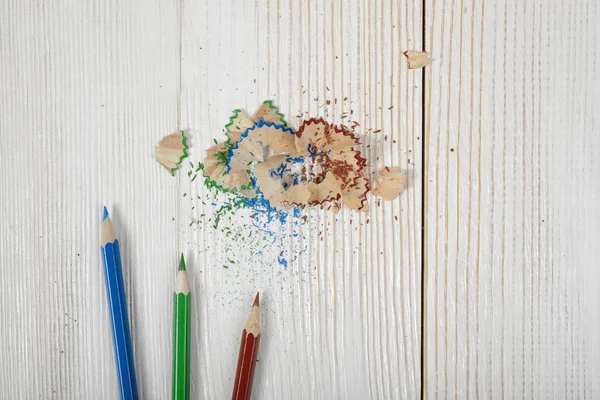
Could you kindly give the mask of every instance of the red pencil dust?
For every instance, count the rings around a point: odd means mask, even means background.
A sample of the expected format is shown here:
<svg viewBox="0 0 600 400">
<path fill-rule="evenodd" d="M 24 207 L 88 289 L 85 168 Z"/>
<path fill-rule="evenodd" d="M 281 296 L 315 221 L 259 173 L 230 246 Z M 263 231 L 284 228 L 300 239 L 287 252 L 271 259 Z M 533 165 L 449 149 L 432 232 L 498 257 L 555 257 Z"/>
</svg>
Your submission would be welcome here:
<svg viewBox="0 0 600 400">
<path fill-rule="evenodd" d="M 260 316 L 259 293 L 257 293 L 246 324 L 242 333 L 242 337 L 232 397 L 233 400 L 245 400 L 250 399 L 254 374 L 257 358 L 260 340 Z"/>
</svg>

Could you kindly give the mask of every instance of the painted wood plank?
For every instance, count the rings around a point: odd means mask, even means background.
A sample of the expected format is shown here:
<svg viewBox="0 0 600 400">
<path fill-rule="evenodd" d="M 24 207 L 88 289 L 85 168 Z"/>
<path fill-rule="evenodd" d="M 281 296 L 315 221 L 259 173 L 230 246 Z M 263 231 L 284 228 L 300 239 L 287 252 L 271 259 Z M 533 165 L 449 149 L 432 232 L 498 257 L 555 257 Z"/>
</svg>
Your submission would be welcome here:
<svg viewBox="0 0 600 400">
<path fill-rule="evenodd" d="M 257 231 L 247 227 L 251 220 L 242 212 L 227 222 L 227 229 L 212 229 L 210 217 L 225 199 L 212 197 L 202 185 L 183 174 L 180 178 L 180 247 L 190 254 L 196 336 L 192 350 L 192 397 L 224 398 L 229 395 L 235 370 L 240 331 L 256 289 L 260 290 L 263 310 L 262 346 L 256 374 L 255 398 L 323 399 L 336 398 L 416 398 L 420 389 L 420 340 L 421 96 L 421 71 L 408 71 L 401 51 L 421 45 L 421 2 L 318 1 L 308 2 L 257 1 L 183 2 L 181 128 L 189 131 L 193 139 L 193 166 L 203 159 L 202 151 L 224 137 L 222 129 L 235 107 L 252 113 L 263 100 L 271 99 L 279 106 L 292 126 L 297 128 L 303 113 L 339 121 L 343 111 L 352 110 L 361 127 L 358 131 L 382 129 L 381 133 L 366 135 L 365 149 L 374 172 L 383 165 L 400 166 L 408 173 L 409 187 L 399 200 L 378 207 L 374 202 L 369 213 L 313 211 L 305 225 L 292 218 L 280 226 L 274 222 L 267 227 L 277 233 L 264 240 L 255 240 Z M 231 231 L 255 234 L 244 242 L 227 234 Z M 289 263 L 285 268 L 276 261 L 282 250 Z M 262 254 L 249 258 L 249 247 L 262 250 Z M 188 225 L 205 213 L 204 223 Z M 345 97 L 350 101 L 345 109 L 341 105 Z M 234 259 L 235 265 L 227 264 L 227 258 Z"/>
<path fill-rule="evenodd" d="M 170 391 L 170 318 L 172 305 L 155 294 L 172 287 L 174 275 L 168 266 L 176 262 L 172 249 L 177 246 L 177 182 L 154 162 L 153 147 L 160 137 L 177 129 L 177 102 L 179 86 L 179 1 L 95 2 L 61 2 L 5 1 L 0 16 L 0 184 L 4 189 L 0 195 L 0 269 L 2 322 L 0 326 L 0 384 L 3 398 L 25 399 L 42 398 L 118 398 L 118 391 L 100 250 L 100 220 L 104 203 L 110 210 L 121 244 L 141 398 L 159 398 L 156 394 Z"/>
<path fill-rule="evenodd" d="M 170 393 L 171 303 L 174 271 L 179 251 L 187 253 L 195 292 L 194 396 L 221 398 L 229 394 L 241 326 L 256 287 L 263 292 L 265 334 L 257 378 L 256 398 L 414 397 L 419 390 L 420 208 L 420 162 L 420 72 L 407 71 L 400 52 L 420 41 L 420 5 L 395 2 L 315 2 L 308 8 L 279 2 L 199 4 L 183 2 L 157 1 L 125 4 L 110 2 L 53 6 L 29 2 L 10 2 L 0 17 L 0 50 L 2 55 L 0 141 L 2 198 L 2 240 L 0 247 L 3 323 L 0 329 L 2 365 L 0 386 L 10 398 L 45 398 L 116 397 L 117 389 L 98 241 L 101 205 L 108 204 L 121 240 L 140 393 L 143 398 L 166 398 Z M 368 139 L 373 172 L 383 164 L 405 167 L 411 184 L 401 199 L 365 214 L 314 212 L 308 225 L 298 228 L 300 240 L 284 237 L 258 259 L 225 271 L 219 265 L 225 252 L 242 255 L 224 233 L 187 226 L 192 210 L 213 211 L 190 198 L 206 193 L 184 175 L 173 179 L 153 161 L 153 147 L 160 137 L 182 127 L 192 134 L 194 162 L 201 160 L 201 152 L 219 133 L 232 108 L 254 109 L 265 97 L 274 99 L 294 124 L 297 110 L 340 118 L 341 107 L 324 112 L 323 100 L 327 95 L 351 99 L 360 124 L 383 132 Z M 299 253 L 286 270 L 276 263 L 277 249 Z M 21 376 L 31 376 L 30 385 L 21 385 Z M 23 308 L 17 312 L 9 307 L 14 301 Z M 295 232 L 290 222 L 280 229 Z"/>
<path fill-rule="evenodd" d="M 600 141 L 597 111 L 600 82 L 597 33 L 598 5 L 576 1 L 553 2 L 535 1 L 462 2 L 431 0 L 426 3 L 426 44 L 436 60 L 427 70 L 426 111 L 425 268 L 424 384 L 425 398 L 597 398 L 600 388 L 598 292 L 600 248 L 594 244 L 600 236 L 598 193 Z"/>
</svg>

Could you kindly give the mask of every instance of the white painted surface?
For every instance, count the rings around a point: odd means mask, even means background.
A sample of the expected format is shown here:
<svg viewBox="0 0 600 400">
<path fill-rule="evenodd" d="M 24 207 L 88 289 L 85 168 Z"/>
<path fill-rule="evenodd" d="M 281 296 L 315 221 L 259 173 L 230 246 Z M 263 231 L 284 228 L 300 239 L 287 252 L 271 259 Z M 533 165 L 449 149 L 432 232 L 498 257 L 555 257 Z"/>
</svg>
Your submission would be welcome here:
<svg viewBox="0 0 600 400">
<path fill-rule="evenodd" d="M 3 1 L 0 22 L 0 231 L 0 317 L 0 398 L 115 398 L 118 394 L 99 249 L 101 205 L 108 204 L 122 245 L 140 394 L 145 398 L 169 398 L 171 376 L 171 299 L 179 253 L 185 252 L 194 295 L 193 398 L 228 398 L 239 340 L 256 289 L 261 291 L 263 340 L 256 377 L 255 398 L 419 398 L 422 366 L 426 398 L 598 398 L 600 389 L 599 245 L 599 130 L 598 6 L 592 2 L 473 2 L 427 1 L 427 48 L 437 60 L 427 68 L 425 174 L 421 174 L 421 71 L 407 71 L 401 51 L 420 48 L 422 3 L 390 0 L 311 1 L 309 8 L 292 1 L 154 2 L 64 2 L 58 6 L 29 1 Z M 324 116 L 324 97 L 350 98 L 361 127 L 384 130 L 367 138 L 369 158 L 381 165 L 400 166 L 408 171 L 409 187 L 399 200 L 364 214 L 315 212 L 300 232 L 302 240 L 280 239 L 259 259 L 248 259 L 239 243 L 209 227 L 189 227 L 190 217 L 214 211 L 194 198 L 207 195 L 197 180 L 192 185 L 186 171 L 172 179 L 153 159 L 153 146 L 165 135 L 182 128 L 192 135 L 194 165 L 237 107 L 253 111 L 263 99 L 274 99 L 294 127 L 298 110 Z M 421 257 L 421 179 L 425 179 L 425 254 Z M 285 270 L 275 261 L 281 249 L 300 255 Z M 421 305 L 425 313 L 423 364 L 420 359 Z M 230 254 L 239 262 L 226 270 L 221 265 Z M 422 266 L 426 279 L 423 306 L 420 292 Z M 328 108 L 338 119 L 341 110 Z"/>
<path fill-rule="evenodd" d="M 598 295 L 600 250 L 599 195 L 600 124 L 598 118 L 600 79 L 597 2 L 575 1 L 532 1 L 462 2 L 433 0 L 427 3 L 427 46 L 436 60 L 427 71 L 425 228 L 424 381 L 426 398 L 518 398 L 531 399 L 600 398 L 600 300 Z"/>
<path fill-rule="evenodd" d="M 0 185 L 5 189 L 0 195 L 0 279 L 1 283 L 0 376 L 1 398 L 115 398 L 118 393 L 99 248 L 101 206 L 107 204 L 121 242 L 140 397 L 162 399 L 170 397 L 172 294 L 180 251 L 186 255 L 193 294 L 192 397 L 227 399 L 231 391 L 241 331 L 256 290 L 260 290 L 263 313 L 261 351 L 255 379 L 254 398 L 416 398 L 420 390 L 421 131 L 421 71 L 408 71 L 401 52 L 421 44 L 421 4 L 393 0 L 313 1 L 305 8 L 298 2 L 266 1 L 184 2 L 156 1 L 63 2 L 59 5 L 28 1 L 4 1 L 0 18 Z M 222 138 L 222 128 L 234 107 L 253 111 L 263 99 L 274 99 L 294 127 L 298 110 L 324 116 L 323 100 L 328 96 L 353 100 L 352 108 L 361 127 L 383 130 L 366 138 L 373 171 L 384 164 L 405 168 L 410 186 L 400 199 L 362 214 L 314 212 L 307 226 L 300 227 L 301 242 L 288 238 L 278 241 L 260 258 L 244 259 L 238 243 L 207 226 L 189 227 L 190 216 L 213 212 L 213 206 L 190 200 L 207 195 L 198 180 L 191 184 L 186 170 L 173 179 L 153 160 L 153 148 L 161 137 L 181 128 L 192 134 L 192 160 L 197 163 L 213 138 Z M 281 249 L 300 254 L 285 270 L 275 261 Z M 226 253 L 242 261 L 226 270 L 221 267 Z M 342 110 L 329 107 L 329 115 L 339 119 Z"/>
</svg>

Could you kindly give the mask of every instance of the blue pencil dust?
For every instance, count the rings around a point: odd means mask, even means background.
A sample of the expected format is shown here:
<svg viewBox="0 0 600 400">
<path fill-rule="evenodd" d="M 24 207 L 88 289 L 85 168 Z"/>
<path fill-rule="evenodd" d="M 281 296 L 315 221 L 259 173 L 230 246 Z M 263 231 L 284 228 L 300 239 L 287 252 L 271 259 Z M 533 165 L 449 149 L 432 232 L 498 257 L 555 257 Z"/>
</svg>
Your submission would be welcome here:
<svg viewBox="0 0 600 400">
<path fill-rule="evenodd" d="M 277 168 L 272 169 L 269 171 L 271 178 L 278 178 L 282 183 L 284 188 L 288 188 L 299 184 L 300 183 L 305 183 L 310 181 L 309 176 L 316 175 L 316 170 L 314 161 L 315 157 L 309 146 L 308 149 L 309 153 L 308 157 L 301 156 L 295 157 L 288 157 L 285 162 L 281 163 Z"/>
<path fill-rule="evenodd" d="M 236 260 L 228 258 L 216 263 L 227 269 L 235 269 L 236 265 L 247 265 L 258 260 L 266 267 L 280 267 L 285 270 L 297 259 L 299 255 L 307 251 L 307 239 L 300 246 L 300 239 L 306 239 L 305 235 L 301 233 L 300 227 L 308 221 L 307 217 L 302 215 L 301 207 L 293 207 L 283 210 L 273 207 L 253 180 L 251 186 L 255 192 L 255 196 L 250 198 L 234 193 L 204 192 L 205 199 L 202 203 L 213 207 L 213 213 L 202 214 L 196 218 L 192 218 L 196 225 L 212 229 L 221 233 L 221 246 L 226 254 L 238 253 Z M 221 197 L 220 201 L 215 201 L 215 195 Z M 290 239 L 294 240 L 296 244 L 291 244 Z"/>
<path fill-rule="evenodd" d="M 288 261 L 281 255 L 279 256 L 278 257 L 278 261 L 280 265 L 287 269 L 288 265 Z"/>
<path fill-rule="evenodd" d="M 256 196 L 252 198 L 246 198 L 238 195 L 238 199 L 235 202 L 236 207 L 241 208 L 247 208 L 251 210 L 252 224 L 257 227 L 267 229 L 270 223 L 274 221 L 278 221 L 282 224 L 285 224 L 289 216 L 290 212 L 286 210 L 279 210 L 273 207 L 260 190 L 256 190 Z M 300 215 L 300 211 L 299 207 L 293 207 L 293 216 Z"/>
</svg>

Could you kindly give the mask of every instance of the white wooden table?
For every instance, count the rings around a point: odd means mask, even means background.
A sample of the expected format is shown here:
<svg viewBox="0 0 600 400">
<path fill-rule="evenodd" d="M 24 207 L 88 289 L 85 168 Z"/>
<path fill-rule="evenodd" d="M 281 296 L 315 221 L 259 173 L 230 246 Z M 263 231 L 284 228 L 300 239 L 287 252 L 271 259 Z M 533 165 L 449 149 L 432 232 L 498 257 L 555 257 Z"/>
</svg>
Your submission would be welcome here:
<svg viewBox="0 0 600 400">
<path fill-rule="evenodd" d="M 258 399 L 583 398 L 600 398 L 600 67 L 599 4 L 592 0 L 477 1 L 435 0 L 189 1 L 0 1 L 0 258 L 0 399 L 106 399 L 118 396 L 99 244 L 101 205 L 108 204 L 121 240 L 140 397 L 162 400 L 170 396 L 172 292 L 178 254 L 186 253 L 193 290 L 192 398 L 224 399 L 230 396 L 241 330 L 256 289 L 262 291 L 263 335 L 253 397 Z M 241 107 L 251 112 L 265 99 L 272 99 L 296 127 L 298 110 L 323 116 L 323 98 L 350 99 L 361 127 L 383 130 L 366 136 L 371 171 L 388 164 L 407 171 L 409 186 L 399 199 L 364 213 L 314 211 L 297 240 L 282 236 L 269 253 L 224 270 L 220 262 L 235 244 L 223 234 L 203 225 L 188 227 L 193 212 L 213 212 L 215 207 L 190 200 L 210 196 L 198 181 L 191 183 L 185 171 L 172 178 L 153 160 L 153 148 L 162 136 L 182 128 L 192 136 L 192 162 L 197 163 L 214 138 L 220 139 L 231 110 Z M 437 59 L 424 70 L 408 71 L 402 51 L 424 47 Z M 273 261 L 281 249 L 304 250 L 286 269 Z M 329 110 L 331 119 L 340 118 L 340 107 Z"/>
</svg>

